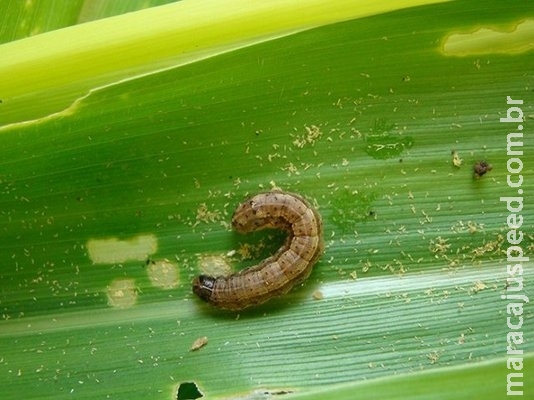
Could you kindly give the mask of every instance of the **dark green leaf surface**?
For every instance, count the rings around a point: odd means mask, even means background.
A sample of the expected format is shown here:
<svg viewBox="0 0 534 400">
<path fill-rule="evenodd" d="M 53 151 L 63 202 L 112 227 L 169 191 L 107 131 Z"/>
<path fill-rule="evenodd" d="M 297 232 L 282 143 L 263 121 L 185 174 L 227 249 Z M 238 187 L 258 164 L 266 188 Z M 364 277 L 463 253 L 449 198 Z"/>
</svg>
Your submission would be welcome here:
<svg viewBox="0 0 534 400">
<path fill-rule="evenodd" d="M 486 27 L 505 31 L 534 16 L 521 2 L 461 1 L 408 9 L 329 25 L 101 88 L 80 99 L 70 113 L 0 130 L 0 309 L 0 384 L 5 399 L 175 398 L 180 383 L 193 381 L 207 398 L 368 398 L 479 398 L 504 398 L 506 393 L 506 303 L 500 296 L 506 293 L 506 204 L 498 198 L 518 195 L 507 183 L 506 134 L 517 126 L 498 122 L 507 111 L 506 96 L 524 99 L 525 132 L 532 130 L 534 52 L 450 55 L 442 51 L 448 35 Z M 241 236 L 229 230 L 232 211 L 247 195 L 277 187 L 301 194 L 316 204 L 324 220 L 326 251 L 307 282 L 286 296 L 239 315 L 212 310 L 192 296 L 189 282 L 209 263 L 229 264 L 237 269 L 258 260 L 239 257 L 246 243 L 258 258 L 276 250 L 276 234 Z M 525 342 L 518 347 L 525 351 L 525 396 L 532 392 L 532 313 L 525 304 Z M 526 132 L 523 145 L 523 193 L 534 190 L 533 143 Z M 525 196 L 522 249 L 532 254 L 534 214 Z M 487 159 L 493 169 L 479 179 L 473 176 L 473 165 Z M 524 263 L 524 295 L 531 295 L 532 262 Z M 206 336 L 209 343 L 197 351 L 190 351 L 194 340 Z M 451 152 L 456 152 L 463 162 L 455 168 Z"/>
</svg>

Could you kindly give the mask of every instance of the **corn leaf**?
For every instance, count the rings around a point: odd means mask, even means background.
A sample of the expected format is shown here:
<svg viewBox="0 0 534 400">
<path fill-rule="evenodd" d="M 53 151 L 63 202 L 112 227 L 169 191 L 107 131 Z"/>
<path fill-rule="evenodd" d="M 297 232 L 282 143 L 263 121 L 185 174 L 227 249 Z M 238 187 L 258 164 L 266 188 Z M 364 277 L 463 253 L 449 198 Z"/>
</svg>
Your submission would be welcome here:
<svg viewBox="0 0 534 400">
<path fill-rule="evenodd" d="M 529 195 L 534 188 L 533 143 L 529 135 L 533 119 L 534 12 L 519 1 L 387 2 L 252 2 L 193 0 L 145 8 L 145 2 L 109 9 L 102 3 L 73 2 L 64 13 L 10 6 L 0 48 L 0 216 L 2 265 L 0 269 L 0 385 L 5 399 L 118 399 L 265 398 L 408 399 L 505 398 L 507 393 L 508 295 L 510 286 L 526 297 L 531 293 L 534 215 Z M 216 311 L 193 296 L 190 283 L 194 276 L 211 269 L 240 269 L 274 253 L 284 238 L 272 231 L 244 236 L 230 231 L 231 212 L 246 196 L 273 188 L 299 193 L 317 205 L 324 222 L 326 251 L 307 281 L 283 297 L 242 313 Z M 507 202 L 500 197 L 519 197 L 523 200 L 520 249 L 526 258 L 513 277 L 507 270 L 510 241 Z M 511 347 L 523 351 L 524 396 L 532 395 L 532 312 L 526 300 L 521 300 L 523 340 Z M 508 133 L 519 131 L 523 126 L 519 160 L 510 164 Z M 510 113 L 507 96 L 521 101 L 522 122 L 499 122 Z M 522 174 L 521 192 L 507 183 L 507 175 L 516 182 Z"/>
</svg>

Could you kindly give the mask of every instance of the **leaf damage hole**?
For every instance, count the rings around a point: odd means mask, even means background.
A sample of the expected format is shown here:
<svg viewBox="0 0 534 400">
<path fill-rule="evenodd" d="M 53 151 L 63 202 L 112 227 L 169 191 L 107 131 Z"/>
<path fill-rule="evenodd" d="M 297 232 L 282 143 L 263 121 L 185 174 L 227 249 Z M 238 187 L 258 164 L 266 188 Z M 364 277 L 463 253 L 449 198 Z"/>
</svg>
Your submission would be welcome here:
<svg viewBox="0 0 534 400">
<path fill-rule="evenodd" d="M 177 392 L 176 400 L 194 400 L 203 397 L 203 393 L 199 389 L 197 385 L 193 382 L 184 382 L 179 385 Z"/>
</svg>

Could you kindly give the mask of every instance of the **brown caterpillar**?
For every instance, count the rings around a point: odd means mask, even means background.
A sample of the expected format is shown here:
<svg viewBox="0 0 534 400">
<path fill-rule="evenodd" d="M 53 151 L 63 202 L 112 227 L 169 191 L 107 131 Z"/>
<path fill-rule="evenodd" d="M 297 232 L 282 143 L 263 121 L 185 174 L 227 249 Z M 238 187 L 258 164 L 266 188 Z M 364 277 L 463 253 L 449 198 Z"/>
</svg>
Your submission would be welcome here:
<svg viewBox="0 0 534 400">
<path fill-rule="evenodd" d="M 274 191 L 255 195 L 237 207 L 232 218 L 232 226 L 236 231 L 244 233 L 269 228 L 283 229 L 288 232 L 288 237 L 283 246 L 272 256 L 253 266 L 226 277 L 216 277 L 201 275 L 194 279 L 192 285 L 193 292 L 203 300 L 217 307 L 232 310 L 241 310 L 248 307 L 261 304 L 272 298 L 286 293 L 295 285 L 301 282 L 309 276 L 313 266 L 323 252 L 322 224 L 320 216 L 305 199 L 295 194 Z"/>
</svg>

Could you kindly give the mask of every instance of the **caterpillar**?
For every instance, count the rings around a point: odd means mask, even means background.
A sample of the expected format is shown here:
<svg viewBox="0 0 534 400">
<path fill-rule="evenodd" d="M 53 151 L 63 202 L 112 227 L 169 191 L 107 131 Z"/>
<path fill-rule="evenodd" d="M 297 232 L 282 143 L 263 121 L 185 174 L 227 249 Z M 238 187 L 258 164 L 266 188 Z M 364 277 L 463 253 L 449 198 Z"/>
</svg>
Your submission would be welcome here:
<svg viewBox="0 0 534 400">
<path fill-rule="evenodd" d="M 312 268 L 323 252 L 322 224 L 321 217 L 313 207 L 299 195 L 278 191 L 271 191 L 253 196 L 238 206 L 232 217 L 232 227 L 241 234 L 264 229 L 281 229 L 288 232 L 288 237 L 280 249 L 274 254 L 258 264 L 228 276 L 215 277 L 206 275 L 199 275 L 192 281 L 192 291 L 203 300 L 219 308 L 238 311 L 251 306 L 259 305 L 273 298 L 287 293 L 292 287 L 306 279 L 310 275 Z"/>
</svg>

